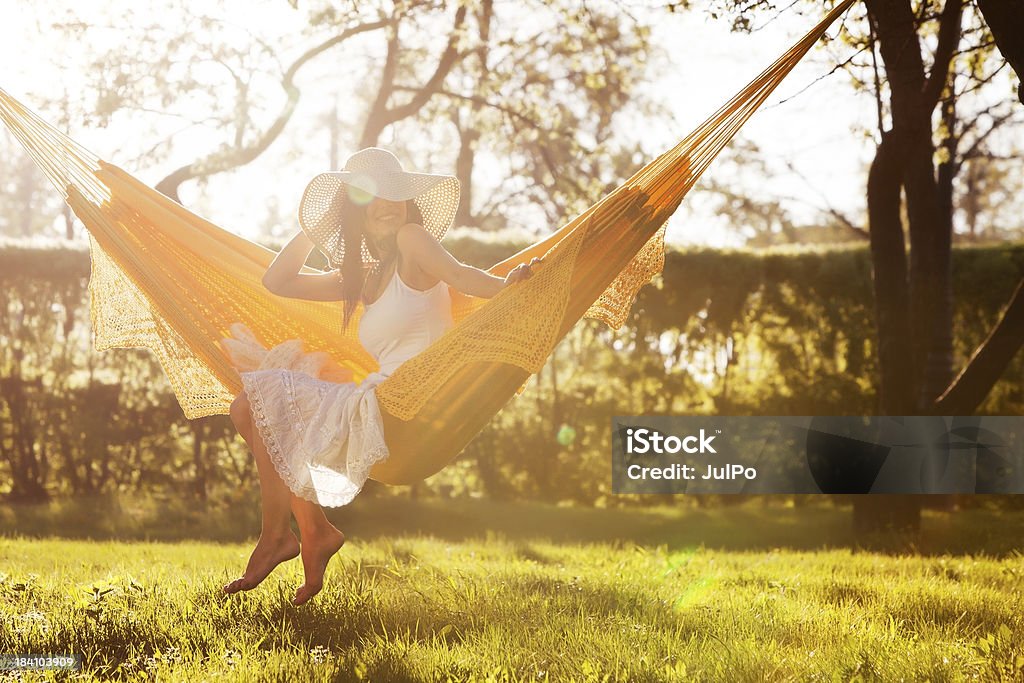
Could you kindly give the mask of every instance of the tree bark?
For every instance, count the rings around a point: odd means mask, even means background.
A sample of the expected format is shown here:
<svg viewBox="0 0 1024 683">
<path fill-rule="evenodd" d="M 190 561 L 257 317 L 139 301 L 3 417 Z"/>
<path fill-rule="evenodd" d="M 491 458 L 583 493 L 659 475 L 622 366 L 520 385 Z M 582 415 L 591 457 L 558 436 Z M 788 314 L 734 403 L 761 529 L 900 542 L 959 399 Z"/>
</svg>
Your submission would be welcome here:
<svg viewBox="0 0 1024 683">
<path fill-rule="evenodd" d="M 902 149 L 898 135 L 892 132 L 885 132 L 869 171 L 868 182 L 868 201 L 870 249 L 873 267 L 873 279 L 880 374 L 879 389 L 879 409 L 883 415 L 905 415 L 913 411 L 914 387 L 907 267 L 903 228 L 900 219 Z"/>
</svg>

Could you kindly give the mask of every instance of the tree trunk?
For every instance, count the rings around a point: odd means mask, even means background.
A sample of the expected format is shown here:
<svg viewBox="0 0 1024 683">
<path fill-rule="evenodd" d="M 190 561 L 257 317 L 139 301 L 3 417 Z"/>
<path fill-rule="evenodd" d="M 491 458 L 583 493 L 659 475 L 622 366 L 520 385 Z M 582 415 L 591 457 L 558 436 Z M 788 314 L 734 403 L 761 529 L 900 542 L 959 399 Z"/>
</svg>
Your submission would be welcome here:
<svg viewBox="0 0 1024 683">
<path fill-rule="evenodd" d="M 461 122 L 461 113 L 456 110 L 453 114 L 459 134 L 460 144 L 455 166 L 455 171 L 461 185 L 461 195 L 454 221 L 455 225 L 475 227 L 477 222 L 472 212 L 472 174 L 475 163 L 476 146 L 479 134 L 472 125 L 472 113 L 468 125 Z M 477 109 L 479 105 L 473 104 L 473 110 Z"/>
<path fill-rule="evenodd" d="M 338 170 L 342 168 L 339 156 L 340 138 L 341 132 L 337 105 L 336 102 L 328 121 L 329 135 L 329 158 L 328 167 L 332 170 Z"/>
<path fill-rule="evenodd" d="M 11 482 L 10 499 L 22 502 L 41 502 L 50 498 L 45 486 L 45 464 L 36 448 L 37 444 L 35 425 L 36 416 L 32 414 L 30 397 L 26 387 L 35 386 L 38 391 L 43 391 L 41 379 L 24 380 L 19 374 L 0 379 L 0 393 L 7 405 L 10 417 L 10 430 L 11 448 L 4 447 L 3 452 L 10 466 Z M 16 362 L 20 362 L 20 358 L 16 358 Z"/>
<path fill-rule="evenodd" d="M 951 323 L 951 300 L 944 295 L 951 287 L 951 273 L 945 256 L 951 235 L 942 234 L 950 223 L 942 220 L 942 209 L 933 161 L 931 114 L 948 76 L 949 64 L 959 38 L 962 0 L 946 0 L 942 13 L 932 74 L 926 75 L 915 14 L 909 0 L 865 0 L 875 27 L 891 93 L 892 130 L 884 134 L 869 176 L 868 196 L 880 351 L 882 412 L 888 414 L 918 414 L 930 405 L 952 373 L 951 332 L 940 328 L 947 318 Z M 914 496 L 887 496 L 867 495 L 854 498 L 854 528 L 857 533 L 888 529 L 920 529 L 921 498 Z M 900 184 L 905 194 L 911 244 L 905 297 L 901 270 L 907 256 L 902 237 L 899 195 Z"/>
<path fill-rule="evenodd" d="M 195 497 L 206 503 L 208 495 L 208 474 L 209 468 L 205 460 L 205 454 L 209 449 L 205 448 L 205 444 L 207 432 L 207 418 L 202 418 L 190 421 L 192 432 L 193 458 L 195 470 L 193 485 Z"/>
<path fill-rule="evenodd" d="M 958 170 L 957 161 L 958 139 L 956 113 L 956 98 L 951 91 L 942 104 L 942 113 L 946 131 L 946 137 L 942 144 L 947 153 L 946 160 L 938 165 L 935 194 L 936 200 L 936 223 L 934 227 L 933 261 L 935 289 L 929 294 L 933 302 L 930 334 L 930 344 L 920 402 L 922 408 L 927 408 L 943 393 L 953 379 L 953 299 L 952 280 L 953 184 Z"/>
<path fill-rule="evenodd" d="M 868 205 L 878 348 L 880 373 L 879 384 L 879 408 L 882 415 L 904 415 L 912 412 L 914 397 L 913 389 L 914 385 L 906 256 L 903 228 L 900 218 L 900 186 L 902 150 L 899 136 L 891 131 L 883 135 L 868 175 Z"/>
<path fill-rule="evenodd" d="M 422 88 L 416 89 L 410 99 L 403 104 L 392 107 L 387 104 L 395 90 L 395 80 L 401 48 L 396 24 L 390 27 L 387 52 L 382 70 L 381 84 L 370 110 L 360 140 L 360 147 L 366 147 L 375 145 L 383 132 L 389 125 L 414 115 L 419 112 L 440 89 L 452 68 L 463 55 L 457 47 L 468 9 L 466 4 L 459 4 L 455 12 L 453 24 L 446 47 L 438 59 L 433 73 Z"/>
<path fill-rule="evenodd" d="M 456 108 L 453 115 L 459 135 L 460 143 L 459 151 L 456 161 L 456 174 L 460 182 L 462 193 L 454 222 L 458 226 L 477 226 L 479 222 L 473 213 L 472 176 L 475 163 L 476 148 L 480 135 L 476 118 L 482 108 L 481 101 L 474 98 L 470 103 L 467 122 L 461 122 L 462 113 Z M 489 71 L 487 62 L 489 52 L 491 20 L 493 16 L 493 0 L 483 0 L 477 13 L 479 29 L 480 45 L 475 52 L 478 84 L 485 84 Z"/>
</svg>

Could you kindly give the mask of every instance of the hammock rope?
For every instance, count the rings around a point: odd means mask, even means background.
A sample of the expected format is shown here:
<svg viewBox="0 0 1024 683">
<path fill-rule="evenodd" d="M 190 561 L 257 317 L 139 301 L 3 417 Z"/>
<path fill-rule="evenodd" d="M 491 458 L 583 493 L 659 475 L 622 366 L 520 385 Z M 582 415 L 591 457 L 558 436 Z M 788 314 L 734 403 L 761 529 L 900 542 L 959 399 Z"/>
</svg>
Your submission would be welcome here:
<svg viewBox="0 0 1024 683">
<path fill-rule="evenodd" d="M 612 192 L 552 234 L 488 269 L 498 277 L 537 255 L 546 259 L 535 275 L 486 301 L 451 290 L 454 327 L 420 354 L 405 363 L 375 389 L 391 456 L 371 470 L 371 478 L 390 484 L 412 483 L 442 469 L 544 363 L 556 344 L 582 316 L 597 319 L 616 329 L 625 322 L 638 290 L 663 268 L 665 225 L 691 187 L 740 128 L 829 27 L 855 0 L 842 0 L 798 42 L 678 144 L 650 162 Z M 261 279 L 276 253 L 206 221 L 115 166 L 104 162 L 0 89 L 0 116 L 88 229 L 92 270 L 88 288 L 95 349 L 149 347 L 156 355 L 187 418 L 227 413 L 231 402 L 242 389 L 241 380 L 221 340 L 232 337 L 231 326 L 244 323 L 266 348 L 300 338 L 307 351 L 322 351 L 329 357 L 332 381 L 359 381 L 379 367 L 357 341 L 359 309 L 347 331 L 342 329 L 342 302 L 313 302 L 268 295 Z"/>
</svg>

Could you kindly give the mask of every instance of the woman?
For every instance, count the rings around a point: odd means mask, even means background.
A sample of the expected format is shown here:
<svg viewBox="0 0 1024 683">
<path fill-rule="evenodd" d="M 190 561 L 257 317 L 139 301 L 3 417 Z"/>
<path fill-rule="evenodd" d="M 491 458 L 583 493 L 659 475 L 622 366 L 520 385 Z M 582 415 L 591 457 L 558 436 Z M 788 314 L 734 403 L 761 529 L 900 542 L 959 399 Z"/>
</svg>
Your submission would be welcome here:
<svg viewBox="0 0 1024 683">
<path fill-rule="evenodd" d="M 251 590 L 279 564 L 301 554 L 305 578 L 292 603 L 302 605 L 321 590 L 327 564 L 344 543 L 345 535 L 328 521 L 320 505 L 339 506 L 351 501 L 364 484 L 373 465 L 388 456 L 373 388 L 404 362 L 427 347 L 451 326 L 449 286 L 472 296 L 490 298 L 509 285 L 529 277 L 540 259 L 517 266 L 504 279 L 459 262 L 439 244 L 454 216 L 459 196 L 458 180 L 452 176 L 406 172 L 396 157 L 384 149 L 367 148 L 350 157 L 343 171 L 320 174 L 308 186 L 299 207 L 300 232 L 281 250 L 264 275 L 263 283 L 274 295 L 318 301 L 345 301 L 343 323 L 347 328 L 358 304 L 364 305 L 358 328 L 359 341 L 381 366 L 360 384 L 325 380 L 321 365 L 325 354 L 303 354 L 289 341 L 269 351 L 252 349 L 256 339 L 250 334 L 224 341 L 233 358 L 262 352 L 270 367 L 240 372 L 245 387 L 231 406 L 231 419 L 254 454 L 259 474 L 262 499 L 262 532 L 243 575 L 223 587 L 226 593 Z M 315 245 L 340 269 L 312 275 L 299 272 Z M 302 545 L 290 529 L 290 513 L 295 515 Z"/>
</svg>

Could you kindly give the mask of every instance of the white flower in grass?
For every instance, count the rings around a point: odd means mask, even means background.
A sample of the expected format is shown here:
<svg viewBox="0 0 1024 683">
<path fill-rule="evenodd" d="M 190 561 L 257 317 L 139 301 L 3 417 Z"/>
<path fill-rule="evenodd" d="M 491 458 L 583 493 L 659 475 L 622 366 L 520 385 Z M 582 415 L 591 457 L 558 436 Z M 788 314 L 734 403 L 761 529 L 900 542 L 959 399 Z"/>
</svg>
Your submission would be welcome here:
<svg viewBox="0 0 1024 683">
<path fill-rule="evenodd" d="M 310 656 L 314 663 L 318 664 L 322 663 L 333 656 L 328 648 L 322 645 L 318 645 L 310 650 Z"/>
<path fill-rule="evenodd" d="M 241 655 L 239 652 L 229 649 L 222 654 L 222 658 L 229 667 L 233 667 L 241 661 Z"/>
<path fill-rule="evenodd" d="M 14 628 L 15 632 L 24 633 L 35 628 L 42 632 L 47 632 L 50 628 L 49 620 L 45 614 L 36 610 L 31 610 L 15 617 L 17 624 Z"/>
</svg>

